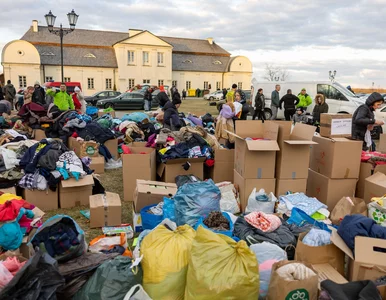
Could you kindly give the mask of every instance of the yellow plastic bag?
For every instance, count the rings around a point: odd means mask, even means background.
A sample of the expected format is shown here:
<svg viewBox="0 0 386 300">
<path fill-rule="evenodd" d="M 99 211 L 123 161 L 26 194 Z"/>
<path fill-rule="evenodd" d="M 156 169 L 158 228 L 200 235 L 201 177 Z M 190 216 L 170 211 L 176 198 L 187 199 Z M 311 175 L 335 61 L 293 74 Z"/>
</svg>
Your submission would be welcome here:
<svg viewBox="0 0 386 300">
<path fill-rule="evenodd" d="M 193 228 L 188 225 L 179 226 L 174 232 L 163 225 L 156 227 L 153 231 L 146 236 L 142 242 L 140 251 L 143 256 L 141 264 L 143 268 L 143 287 L 148 294 L 153 300 L 162 299 L 184 299 L 184 295 L 186 282 L 186 275 L 190 256 L 190 252 L 193 240 L 196 234 Z"/>
<path fill-rule="evenodd" d="M 258 263 L 254 254 L 249 248 L 245 241 L 236 242 L 232 239 L 222 234 L 216 234 L 200 226 L 197 231 L 192 247 L 187 276 L 187 284 L 185 292 L 185 300 L 214 299 L 258 299 L 259 295 L 259 280 Z"/>
</svg>

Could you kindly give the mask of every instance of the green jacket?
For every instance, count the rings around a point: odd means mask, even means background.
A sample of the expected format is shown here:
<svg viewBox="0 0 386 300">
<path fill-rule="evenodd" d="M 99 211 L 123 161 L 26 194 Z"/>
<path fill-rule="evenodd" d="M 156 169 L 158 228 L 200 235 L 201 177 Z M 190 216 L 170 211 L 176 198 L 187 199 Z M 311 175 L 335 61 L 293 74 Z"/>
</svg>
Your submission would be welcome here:
<svg viewBox="0 0 386 300">
<path fill-rule="evenodd" d="M 299 100 L 299 102 L 296 107 L 298 108 L 301 107 L 307 107 L 312 103 L 312 99 L 308 94 L 302 95 L 301 92 L 298 96 Z"/>
<path fill-rule="evenodd" d="M 280 105 L 280 99 L 279 92 L 275 90 L 273 92 L 272 90 L 271 97 L 271 106 L 279 107 Z"/>
<path fill-rule="evenodd" d="M 61 111 L 65 111 L 70 109 L 73 110 L 75 109 L 73 101 L 70 95 L 66 92 L 64 92 L 60 91 L 55 93 L 55 92 L 50 89 L 46 93 L 54 98 L 54 103 Z"/>
</svg>

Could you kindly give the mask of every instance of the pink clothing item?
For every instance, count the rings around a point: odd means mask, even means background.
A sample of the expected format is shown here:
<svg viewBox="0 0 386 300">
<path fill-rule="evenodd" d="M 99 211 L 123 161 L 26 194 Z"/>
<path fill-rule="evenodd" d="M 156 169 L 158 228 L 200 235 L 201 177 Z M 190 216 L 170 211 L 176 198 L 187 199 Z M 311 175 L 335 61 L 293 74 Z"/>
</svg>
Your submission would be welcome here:
<svg viewBox="0 0 386 300">
<path fill-rule="evenodd" d="M 2 266 L 6 267 L 11 274 L 14 275 L 23 267 L 26 262 L 27 261 L 21 262 L 20 262 L 18 258 L 15 256 L 11 257 L 7 257 L 7 259 L 1 263 L 4 265 Z"/>
<path fill-rule="evenodd" d="M 276 230 L 280 225 L 281 227 L 281 222 L 280 218 L 274 215 L 270 214 L 266 214 L 262 212 L 253 212 L 245 216 L 245 220 L 251 225 L 256 228 L 264 232 L 272 232 Z"/>
<path fill-rule="evenodd" d="M 272 259 L 270 260 L 268 260 L 259 265 L 259 271 L 262 271 L 271 270 L 274 263 L 278 262 L 280 260 Z"/>
</svg>

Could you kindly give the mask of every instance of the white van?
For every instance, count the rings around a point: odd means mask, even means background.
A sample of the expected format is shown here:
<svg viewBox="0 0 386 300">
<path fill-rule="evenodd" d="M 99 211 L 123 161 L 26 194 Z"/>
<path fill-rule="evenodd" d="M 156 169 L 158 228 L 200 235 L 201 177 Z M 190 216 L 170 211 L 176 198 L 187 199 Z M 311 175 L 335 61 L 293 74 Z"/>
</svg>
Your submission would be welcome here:
<svg viewBox="0 0 386 300">
<path fill-rule="evenodd" d="M 313 100 L 312 104 L 307 109 L 307 113 L 312 113 L 314 105 L 314 99 L 317 93 L 324 94 L 327 103 L 329 107 L 329 113 L 348 113 L 353 114 L 357 107 L 365 103 L 366 99 L 362 99 L 358 97 L 342 85 L 335 81 L 293 82 L 259 82 L 253 78 L 252 83 L 254 89 L 252 99 L 252 107 L 254 104 L 254 100 L 258 89 L 262 87 L 266 102 L 266 118 L 272 114 L 270 109 L 271 101 L 271 94 L 277 84 L 281 85 L 281 89 L 279 93 L 281 99 L 286 94 L 288 89 L 291 89 L 293 94 L 297 96 L 304 87 Z M 278 119 L 284 119 L 284 106 L 283 109 L 278 111 Z"/>
</svg>

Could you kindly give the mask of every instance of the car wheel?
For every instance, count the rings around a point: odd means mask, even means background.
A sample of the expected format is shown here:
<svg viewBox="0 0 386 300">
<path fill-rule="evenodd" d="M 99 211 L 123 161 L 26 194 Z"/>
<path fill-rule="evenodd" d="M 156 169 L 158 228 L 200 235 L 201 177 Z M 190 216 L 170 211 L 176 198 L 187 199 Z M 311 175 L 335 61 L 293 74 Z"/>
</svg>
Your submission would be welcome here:
<svg viewBox="0 0 386 300">
<path fill-rule="evenodd" d="M 105 110 L 106 108 L 110 108 L 114 109 L 114 104 L 112 103 L 106 103 L 104 106 Z"/>
<path fill-rule="evenodd" d="M 270 120 L 272 116 L 272 112 L 271 110 L 266 108 L 265 110 L 264 108 L 264 112 L 265 118 L 266 120 Z"/>
<path fill-rule="evenodd" d="M 212 96 L 208 99 L 211 101 L 215 100 L 214 99 L 214 97 Z"/>
</svg>

